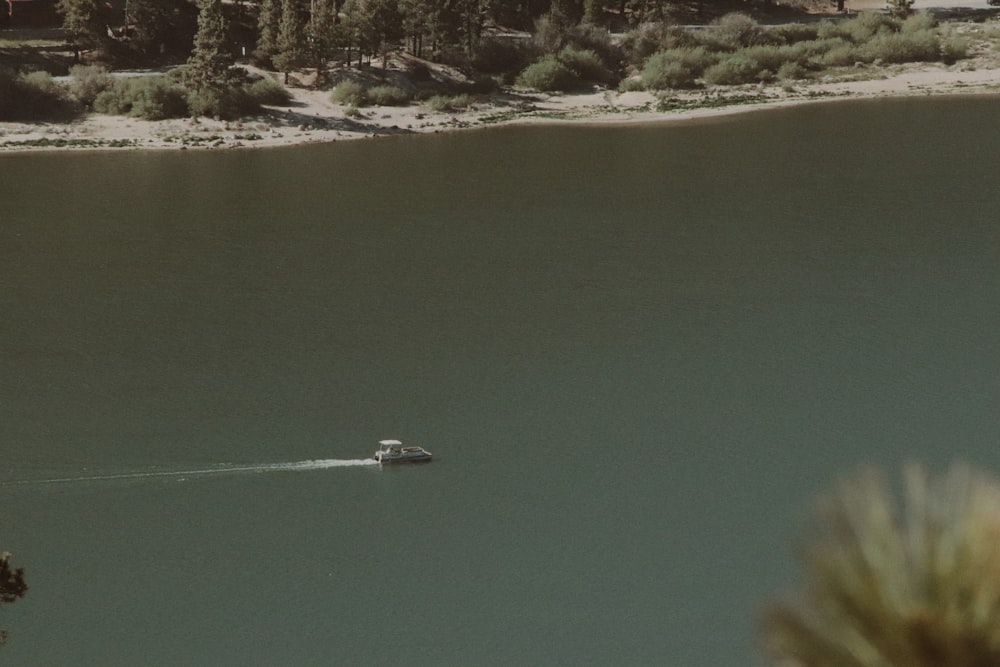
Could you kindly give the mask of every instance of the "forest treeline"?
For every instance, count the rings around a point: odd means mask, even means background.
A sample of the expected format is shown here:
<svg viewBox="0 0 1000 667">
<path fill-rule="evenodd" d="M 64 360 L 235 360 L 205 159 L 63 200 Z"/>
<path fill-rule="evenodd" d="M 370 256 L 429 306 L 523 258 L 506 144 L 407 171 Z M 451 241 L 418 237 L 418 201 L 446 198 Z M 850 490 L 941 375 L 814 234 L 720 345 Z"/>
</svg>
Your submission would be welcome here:
<svg viewBox="0 0 1000 667">
<path fill-rule="evenodd" d="M 251 55 L 268 62 L 275 57 L 285 66 L 304 64 L 335 52 L 355 51 L 368 57 L 402 45 L 416 56 L 435 58 L 474 57 L 477 47 L 498 28 L 531 32 L 542 17 L 562 26 L 589 25 L 621 32 L 640 24 L 678 19 L 701 23 L 733 11 L 753 13 L 774 11 L 778 7 L 773 0 L 583 0 L 273 0 L 218 2 L 230 26 L 230 45 L 234 55 Z M 186 57 L 197 29 L 197 17 L 206 0 L 129 0 L 125 4 L 93 0 L 59 0 L 57 7 L 76 44 L 83 49 L 99 48 L 121 60 L 141 64 Z M 824 0 L 796 0 L 803 5 Z"/>
<path fill-rule="evenodd" d="M 802 81 L 836 69 L 909 62 L 953 62 L 967 57 L 970 40 L 926 13 L 909 13 L 908 0 L 894 0 L 899 12 L 867 12 L 847 18 L 765 25 L 746 12 L 730 12 L 699 27 L 679 24 L 676 12 L 707 14 L 724 6 L 708 2 L 683 4 L 649 0 L 632 0 L 596 5 L 594 0 L 263 0 L 254 3 L 205 0 L 129 0 L 127 20 L 101 0 L 59 0 L 63 29 L 79 60 L 68 87 L 56 83 L 43 72 L 0 72 L 0 118 L 29 119 L 84 109 L 156 119 L 197 115 L 232 119 L 253 113 L 263 104 L 285 104 L 289 91 L 273 78 L 249 76 L 238 60 L 283 73 L 286 85 L 291 74 L 317 88 L 336 82 L 327 74 L 340 67 L 334 101 L 349 106 L 401 104 L 436 98 L 431 107 L 445 109 L 469 105 L 455 103 L 508 86 L 544 91 L 564 91 L 593 86 L 623 90 L 669 91 L 710 86 Z M 411 85 L 406 89 L 382 85 L 368 91 L 355 80 L 344 81 L 343 67 L 376 62 L 385 70 L 390 54 L 405 50 L 415 57 L 406 60 Z M 447 89 L 432 79 L 427 60 L 451 65 L 466 73 L 467 83 Z M 156 64 L 182 64 L 167 75 L 119 77 L 109 75 L 107 68 L 146 67 Z M 625 30 L 612 34 L 608 24 L 624 19 Z M 747 4 L 764 11 L 775 4 Z"/>
</svg>

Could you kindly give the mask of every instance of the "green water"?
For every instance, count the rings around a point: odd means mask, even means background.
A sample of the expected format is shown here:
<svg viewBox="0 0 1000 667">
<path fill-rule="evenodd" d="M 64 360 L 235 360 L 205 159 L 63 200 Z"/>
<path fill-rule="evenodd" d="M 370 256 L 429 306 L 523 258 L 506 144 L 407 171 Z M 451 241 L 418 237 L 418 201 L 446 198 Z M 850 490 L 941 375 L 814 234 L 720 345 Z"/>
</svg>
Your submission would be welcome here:
<svg viewBox="0 0 1000 667">
<path fill-rule="evenodd" d="M 923 460 L 936 467 L 957 458 L 999 470 L 1000 260 L 997 98 L 980 97 L 820 105 L 680 126 L 519 128 L 264 151 L 13 155 L 0 157 L 0 541 L 27 570 L 30 595 L 0 612 L 12 639 L 0 657 L 16 665 L 511 665 L 650 664 L 709 667 L 757 664 L 756 613 L 768 599 L 798 582 L 790 547 L 814 495 L 860 464 Z M 363 459 L 388 436 L 423 445 L 436 454 L 433 464 L 399 469 L 282 463 Z"/>
</svg>

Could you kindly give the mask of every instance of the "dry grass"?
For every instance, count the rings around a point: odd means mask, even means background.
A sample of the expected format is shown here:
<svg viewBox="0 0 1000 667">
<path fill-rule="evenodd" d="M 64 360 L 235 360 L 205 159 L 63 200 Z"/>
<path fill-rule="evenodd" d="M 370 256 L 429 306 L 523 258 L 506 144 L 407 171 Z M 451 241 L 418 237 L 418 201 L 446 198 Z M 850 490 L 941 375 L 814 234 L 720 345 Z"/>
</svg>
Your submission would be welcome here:
<svg viewBox="0 0 1000 667">
<path fill-rule="evenodd" d="M 809 584 L 800 602 L 775 604 L 764 617 L 766 647 L 782 666 L 794 667 L 994 667 L 1000 664 L 1000 486 L 994 478 L 963 464 L 954 464 L 946 474 L 934 478 L 918 465 L 905 468 L 900 502 L 883 474 L 871 469 L 843 482 L 822 502 L 818 533 L 803 556 Z"/>
</svg>

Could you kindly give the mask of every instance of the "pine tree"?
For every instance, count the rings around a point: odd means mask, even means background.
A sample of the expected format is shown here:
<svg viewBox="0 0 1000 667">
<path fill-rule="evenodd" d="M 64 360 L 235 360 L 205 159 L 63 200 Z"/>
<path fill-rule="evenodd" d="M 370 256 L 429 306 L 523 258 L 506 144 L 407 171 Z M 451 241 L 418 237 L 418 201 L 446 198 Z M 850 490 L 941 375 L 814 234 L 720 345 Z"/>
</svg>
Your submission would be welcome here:
<svg viewBox="0 0 1000 667">
<path fill-rule="evenodd" d="M 263 57 L 270 59 L 278 51 L 278 39 L 282 10 L 279 0 L 262 0 L 259 4 L 259 10 L 258 23 L 259 35 L 257 43 L 257 49 Z"/>
<path fill-rule="evenodd" d="M 377 52 L 381 54 L 383 68 L 387 68 L 389 51 L 404 37 L 403 24 L 403 18 L 397 0 L 363 0 L 359 5 L 361 16 L 361 22 L 365 29 L 363 33 L 370 52 Z"/>
<path fill-rule="evenodd" d="M 199 0 L 198 30 L 194 39 L 194 48 L 188 60 L 185 75 L 185 84 L 196 90 L 226 88 L 232 81 L 233 77 L 232 66 L 235 58 L 226 50 L 227 25 L 222 12 L 222 0 Z"/>
<path fill-rule="evenodd" d="M 275 66 L 278 70 L 284 73 L 284 82 L 288 84 L 289 72 L 304 64 L 307 49 L 306 44 L 305 24 L 302 17 L 300 0 L 282 0 L 281 18 L 277 42 L 277 51 L 272 59 Z"/>
<path fill-rule="evenodd" d="M 197 13 L 186 0 L 131 0 L 127 3 L 128 13 L 126 20 L 129 38 L 127 43 L 134 50 L 147 57 L 158 58 L 170 54 L 189 54 L 192 48 L 192 43 L 197 27 Z"/>
<path fill-rule="evenodd" d="M 74 46 L 75 58 L 79 63 L 81 50 L 85 48 L 95 48 L 107 42 L 107 28 L 105 24 L 104 7 L 101 0 L 59 0 L 56 9 L 63 19 L 62 27 L 69 33 Z"/>
<path fill-rule="evenodd" d="M 417 57 L 422 57 L 423 42 L 424 36 L 430 32 L 433 21 L 434 5 L 426 0 L 401 0 L 399 5 L 403 20 L 403 28 L 410 52 Z"/>
<path fill-rule="evenodd" d="M 311 0 L 311 9 L 309 22 L 306 29 L 308 41 L 309 52 L 316 69 L 316 84 L 318 85 L 326 78 L 326 64 L 333 52 L 336 36 L 336 18 L 333 0 Z"/>
</svg>

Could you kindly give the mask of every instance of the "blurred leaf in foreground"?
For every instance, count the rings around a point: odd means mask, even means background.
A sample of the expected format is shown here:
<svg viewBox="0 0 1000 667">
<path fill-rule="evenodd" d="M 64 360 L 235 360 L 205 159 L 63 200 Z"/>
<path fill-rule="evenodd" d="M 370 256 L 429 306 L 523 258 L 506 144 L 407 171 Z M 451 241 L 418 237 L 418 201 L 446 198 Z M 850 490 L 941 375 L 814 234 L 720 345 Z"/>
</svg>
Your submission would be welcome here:
<svg viewBox="0 0 1000 667">
<path fill-rule="evenodd" d="M 994 477 L 957 462 L 943 475 L 933 476 L 916 464 L 905 468 L 899 494 L 880 471 L 868 468 L 852 478 L 843 480 L 821 502 L 816 531 L 801 553 L 808 583 L 799 600 L 774 603 L 765 614 L 763 625 L 765 647 L 781 667 L 995 667 L 1000 664 L 1000 485 Z"/>
</svg>

